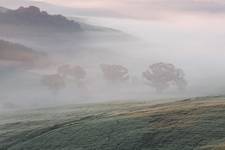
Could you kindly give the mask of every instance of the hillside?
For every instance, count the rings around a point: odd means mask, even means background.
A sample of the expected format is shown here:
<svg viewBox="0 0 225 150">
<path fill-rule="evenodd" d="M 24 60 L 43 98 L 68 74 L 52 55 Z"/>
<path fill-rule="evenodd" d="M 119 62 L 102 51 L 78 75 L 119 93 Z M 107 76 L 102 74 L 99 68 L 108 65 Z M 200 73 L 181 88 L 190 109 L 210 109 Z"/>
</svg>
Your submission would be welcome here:
<svg viewBox="0 0 225 150">
<path fill-rule="evenodd" d="M 37 65 L 41 63 L 41 61 L 46 61 L 47 59 L 47 54 L 46 54 L 42 52 L 38 52 L 32 49 L 27 47 L 20 44 L 9 42 L 4 40 L 0 40 L 0 63 L 1 67 L 6 66 L 17 66 L 18 68 L 18 65 L 22 67 L 34 67 L 34 65 Z"/>
<path fill-rule="evenodd" d="M 189 99 L 181 101 L 154 105 L 150 103 L 121 103 L 101 104 L 81 106 L 70 106 L 66 107 L 32 110 L 14 113 L 0 114 L 1 123 L 0 128 L 1 133 L 0 142 L 0 149 L 5 150 L 20 150 L 24 149 L 35 150 L 43 149 L 48 150 L 74 149 L 81 150 L 170 150 L 211 150 L 209 149 L 221 150 L 225 148 L 225 97 L 206 97 L 202 98 Z"/>
<path fill-rule="evenodd" d="M 0 7 L 0 13 L 6 13 L 9 9 L 2 7 Z"/>
<path fill-rule="evenodd" d="M 34 28 L 47 28 L 58 29 L 65 31 L 82 31 L 81 27 L 80 27 L 79 23 L 73 22 L 75 21 L 70 20 L 65 17 L 61 15 L 51 15 L 46 12 L 47 11 L 41 11 L 38 7 L 32 6 L 28 6 L 30 7 L 21 7 L 15 10 L 10 10 L 4 11 L 1 13 L 0 14 L 0 23 L 3 24 L 13 24 L 19 26 L 31 26 Z"/>
<path fill-rule="evenodd" d="M 31 29 L 35 31 L 39 29 L 42 29 L 38 31 L 53 31 L 58 33 L 71 32 L 80 32 L 84 31 L 113 32 L 118 33 L 119 31 L 109 28 L 92 25 L 91 24 L 87 24 L 81 21 L 82 19 L 72 17 L 71 19 L 63 15 L 59 14 L 50 14 L 46 11 L 41 10 L 39 7 L 33 6 L 24 7 L 22 6 L 17 9 L 11 9 L 5 8 L 0 6 L 0 27 L 2 28 L 6 26 L 16 28 L 13 30 L 16 30 L 22 27 L 27 27 L 30 31 Z"/>
<path fill-rule="evenodd" d="M 8 39 L 13 40 L 24 45 L 26 45 L 35 49 L 40 49 L 46 51 L 60 51 L 63 49 L 80 50 L 80 47 L 91 47 L 93 50 L 93 44 L 96 45 L 103 42 L 115 43 L 119 41 L 123 38 L 127 40 L 130 36 L 126 34 L 119 31 L 104 27 L 100 27 L 83 22 L 78 19 L 77 22 L 75 18 L 71 19 L 63 15 L 59 14 L 52 14 L 39 8 L 35 6 L 30 6 L 28 7 L 20 7 L 17 9 L 9 9 L 1 7 L 0 10 L 0 34 L 2 39 Z"/>
</svg>

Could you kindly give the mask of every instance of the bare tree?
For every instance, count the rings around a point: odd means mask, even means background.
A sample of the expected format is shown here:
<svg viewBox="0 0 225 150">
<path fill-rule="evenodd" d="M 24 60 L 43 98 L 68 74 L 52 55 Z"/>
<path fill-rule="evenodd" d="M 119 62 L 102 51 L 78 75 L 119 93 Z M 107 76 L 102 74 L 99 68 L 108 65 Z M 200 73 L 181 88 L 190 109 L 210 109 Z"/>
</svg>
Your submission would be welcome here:
<svg viewBox="0 0 225 150">
<path fill-rule="evenodd" d="M 104 64 L 100 65 L 102 71 L 105 79 L 109 81 L 116 82 L 123 82 L 129 80 L 129 78 L 128 69 L 120 65 L 111 65 Z"/>
<path fill-rule="evenodd" d="M 42 77 L 42 81 L 43 85 L 47 86 L 47 87 L 55 93 L 57 93 L 66 86 L 65 82 L 63 77 L 62 77 L 58 74 L 54 74 L 50 75 L 45 75 Z"/>
<path fill-rule="evenodd" d="M 148 79 L 148 85 L 149 85 L 155 88 L 157 92 L 161 92 L 168 88 L 173 84 L 174 84 L 180 89 L 185 89 L 187 85 L 187 83 L 184 77 L 184 73 L 182 69 L 177 69 L 173 64 L 163 63 L 162 62 L 160 63 L 153 64 L 149 66 L 149 69 L 144 72 L 143 71 L 143 76 L 147 81 Z"/>
</svg>

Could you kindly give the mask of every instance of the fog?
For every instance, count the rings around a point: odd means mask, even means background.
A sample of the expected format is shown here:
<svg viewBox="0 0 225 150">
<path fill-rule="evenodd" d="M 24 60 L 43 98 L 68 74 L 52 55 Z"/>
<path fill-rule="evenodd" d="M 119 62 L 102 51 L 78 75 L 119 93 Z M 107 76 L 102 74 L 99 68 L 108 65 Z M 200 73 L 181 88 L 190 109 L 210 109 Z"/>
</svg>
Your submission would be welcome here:
<svg viewBox="0 0 225 150">
<path fill-rule="evenodd" d="M 193 18 L 192 23 L 194 24 L 184 25 L 180 23 L 184 20 L 176 20 L 173 22 L 165 20 L 152 20 L 148 21 L 138 20 L 119 19 L 93 18 L 89 19 L 89 22 L 94 23 L 100 23 L 97 25 L 104 25 L 121 30 L 137 37 L 141 40 L 144 45 L 144 48 L 138 48 L 133 51 L 129 49 L 127 51 L 127 55 L 132 55 L 138 60 L 137 63 L 144 65 L 154 62 L 158 61 L 169 62 L 177 65 L 185 71 L 189 84 L 189 90 L 197 91 L 195 94 L 202 92 L 206 94 L 217 94 L 217 92 L 223 94 L 223 89 L 224 85 L 223 81 L 224 77 L 224 66 L 225 60 L 223 59 L 225 54 L 224 49 L 224 45 L 223 41 L 224 35 L 224 30 L 221 25 L 225 23 L 222 21 L 217 24 L 209 24 L 216 20 L 216 16 L 215 18 L 208 18 L 197 20 L 195 20 L 199 18 Z"/>
<path fill-rule="evenodd" d="M 3 39 L 22 44 L 37 51 L 46 53 L 50 63 L 46 66 L 27 68 L 9 65 L 5 66 L 1 64 L 0 77 L 1 82 L 0 89 L 0 108 L 5 109 L 17 109 L 39 107 L 45 107 L 74 104 L 116 101 L 149 101 L 167 99 L 183 98 L 199 96 L 218 95 L 222 95 L 225 90 L 225 83 L 224 79 L 225 73 L 225 59 L 224 42 L 225 30 L 222 26 L 222 21 L 217 25 L 209 24 L 217 20 L 209 17 L 192 18 L 192 23 L 185 23 L 191 18 L 173 20 L 148 20 L 109 18 L 82 17 L 80 20 L 87 24 L 110 28 L 110 30 L 104 31 L 85 31 L 82 36 L 82 40 L 78 40 L 73 36 L 56 36 L 57 41 L 54 41 L 54 35 L 50 36 L 52 42 L 48 42 L 46 36 L 45 42 L 41 44 L 41 34 L 36 40 L 30 36 L 31 40 L 14 37 L 1 37 Z M 172 64 L 178 69 L 182 69 L 185 74 L 184 78 L 188 83 L 186 89 L 182 91 L 178 90 L 176 86 L 172 85 L 164 91 L 157 93 L 154 87 L 146 84 L 146 80 L 142 74 L 151 65 L 160 62 Z M 100 64 L 117 65 L 117 71 L 120 66 L 127 68 L 129 77 L 126 81 L 120 79 L 110 81 L 104 77 L 104 73 L 101 68 Z M 59 67 L 68 66 L 63 72 L 59 72 Z M 47 82 L 42 82 L 44 77 L 47 77 Z M 82 77 L 76 77 L 83 71 Z M 82 69 L 77 71 L 77 67 Z"/>
</svg>

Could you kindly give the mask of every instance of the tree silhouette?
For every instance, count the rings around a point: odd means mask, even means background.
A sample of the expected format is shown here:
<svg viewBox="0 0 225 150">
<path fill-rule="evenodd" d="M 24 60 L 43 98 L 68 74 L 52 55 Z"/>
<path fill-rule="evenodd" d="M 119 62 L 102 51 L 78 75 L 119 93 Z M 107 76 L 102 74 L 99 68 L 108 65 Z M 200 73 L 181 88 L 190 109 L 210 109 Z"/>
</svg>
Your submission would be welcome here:
<svg viewBox="0 0 225 150">
<path fill-rule="evenodd" d="M 109 81 L 116 82 L 123 82 L 129 80 L 129 78 L 128 69 L 123 66 L 119 65 L 111 65 L 104 64 L 100 65 L 100 66 L 103 73 L 104 78 Z"/>
<path fill-rule="evenodd" d="M 42 81 L 43 85 L 44 85 L 54 92 L 55 93 L 57 93 L 66 86 L 65 82 L 63 77 L 62 77 L 58 74 L 54 74 L 50 75 L 45 75 L 42 77 Z"/>
<path fill-rule="evenodd" d="M 86 72 L 81 66 L 77 65 L 75 67 L 74 65 L 71 69 L 71 76 L 72 76 L 77 80 L 81 80 L 85 79 L 86 75 Z"/>
<path fill-rule="evenodd" d="M 144 72 L 143 73 L 143 77 L 148 81 L 148 85 L 149 85 L 155 88 L 157 92 L 161 92 L 168 88 L 173 84 L 174 84 L 179 88 L 177 89 L 183 90 L 186 88 L 187 84 L 187 83 L 184 77 L 184 73 L 182 69 L 178 69 L 172 64 L 165 63 L 159 62 L 161 63 L 156 63 L 149 66 L 149 69 Z"/>
</svg>

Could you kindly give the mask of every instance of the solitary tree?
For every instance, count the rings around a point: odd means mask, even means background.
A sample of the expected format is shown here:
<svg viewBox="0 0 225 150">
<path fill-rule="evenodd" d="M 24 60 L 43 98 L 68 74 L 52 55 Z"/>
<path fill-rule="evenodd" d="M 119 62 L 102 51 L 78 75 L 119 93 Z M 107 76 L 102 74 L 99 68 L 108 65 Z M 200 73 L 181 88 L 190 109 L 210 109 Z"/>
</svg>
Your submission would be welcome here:
<svg viewBox="0 0 225 150">
<path fill-rule="evenodd" d="M 182 69 L 178 69 L 172 64 L 164 63 L 160 62 L 162 63 L 158 63 L 150 65 L 148 69 L 144 72 L 143 73 L 143 77 L 148 81 L 148 85 L 149 85 L 155 88 L 157 92 L 161 92 L 168 88 L 173 84 L 175 84 L 178 88 L 182 90 L 186 88 L 187 84 L 187 83 L 184 77 L 184 73 Z"/>
<path fill-rule="evenodd" d="M 128 69 L 120 65 L 111 65 L 104 64 L 100 65 L 100 66 L 103 73 L 104 78 L 109 81 L 116 82 L 123 82 L 129 80 L 129 78 Z"/>
</svg>

